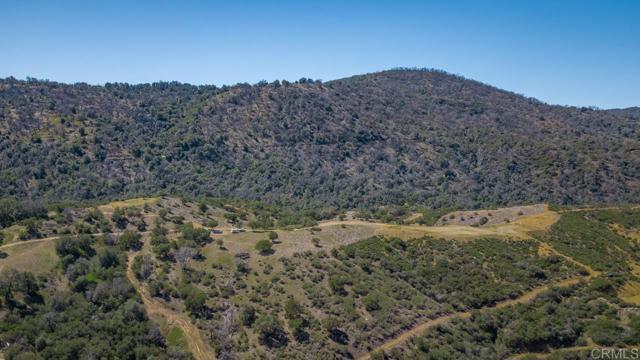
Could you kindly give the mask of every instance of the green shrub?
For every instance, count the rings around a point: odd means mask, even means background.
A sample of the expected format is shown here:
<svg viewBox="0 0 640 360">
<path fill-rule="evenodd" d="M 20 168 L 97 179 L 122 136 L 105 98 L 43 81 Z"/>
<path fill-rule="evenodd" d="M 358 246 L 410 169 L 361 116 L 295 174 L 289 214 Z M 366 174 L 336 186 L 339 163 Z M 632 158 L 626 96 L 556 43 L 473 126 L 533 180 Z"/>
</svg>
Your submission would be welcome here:
<svg viewBox="0 0 640 360">
<path fill-rule="evenodd" d="M 260 254 L 265 255 L 271 254 L 273 252 L 272 247 L 273 246 L 271 241 L 267 240 L 261 240 L 256 243 L 255 248 Z"/>
</svg>

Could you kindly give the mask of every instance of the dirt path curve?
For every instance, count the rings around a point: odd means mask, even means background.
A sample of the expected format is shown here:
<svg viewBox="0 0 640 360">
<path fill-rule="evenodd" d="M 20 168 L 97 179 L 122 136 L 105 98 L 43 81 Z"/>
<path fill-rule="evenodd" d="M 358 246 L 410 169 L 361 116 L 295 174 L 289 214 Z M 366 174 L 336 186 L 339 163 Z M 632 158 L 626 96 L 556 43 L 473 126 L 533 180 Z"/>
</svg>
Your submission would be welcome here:
<svg viewBox="0 0 640 360">
<path fill-rule="evenodd" d="M 126 272 L 128 280 L 130 281 L 142 299 L 146 310 L 149 315 L 163 316 L 169 325 L 178 326 L 182 331 L 187 341 L 188 346 L 195 359 L 200 360 L 210 360 L 215 358 L 213 351 L 203 339 L 198 328 L 194 325 L 186 314 L 175 311 L 167 307 L 160 301 L 151 296 L 145 286 L 142 285 L 135 276 L 132 268 L 133 260 L 137 253 L 131 253 L 128 257 L 127 272 Z"/>
<path fill-rule="evenodd" d="M 601 272 L 594 269 L 590 266 L 580 262 L 569 256 L 561 253 L 547 243 L 539 241 L 540 247 L 560 257 L 573 264 L 583 268 L 587 271 L 588 275 L 585 279 L 589 280 L 601 274 Z"/>
<path fill-rule="evenodd" d="M 472 311 L 464 311 L 449 314 L 433 319 L 428 320 L 402 333 L 379 346 L 374 349 L 369 353 L 362 355 L 356 358 L 360 360 L 370 359 L 371 353 L 375 352 L 388 351 L 404 343 L 432 327 L 444 324 L 454 319 L 466 319 L 471 317 Z M 585 279 L 584 277 L 577 277 L 563 280 L 550 285 L 547 285 L 532 289 L 518 298 L 501 301 L 494 305 L 481 308 L 477 310 L 498 309 L 519 304 L 527 303 L 533 300 L 537 296 L 553 287 L 567 287 L 576 284 Z"/>
<path fill-rule="evenodd" d="M 593 269 L 589 266 L 578 261 L 569 256 L 562 254 L 546 243 L 540 242 L 542 246 L 546 247 L 549 251 L 586 270 L 588 275 L 584 277 L 576 277 L 563 280 L 547 285 L 535 288 L 514 299 L 510 299 L 499 302 L 492 306 L 484 307 L 478 310 L 497 309 L 530 302 L 539 295 L 553 287 L 567 287 L 578 283 L 583 280 L 588 281 L 601 273 Z M 456 318 L 465 319 L 471 317 L 471 311 L 464 311 L 450 314 L 423 322 L 412 328 L 385 342 L 368 353 L 358 357 L 359 360 L 370 359 L 371 353 L 376 352 L 388 351 L 404 343 L 432 327 L 446 323 Z"/>
<path fill-rule="evenodd" d="M 162 316 L 166 319 L 168 324 L 180 327 L 184 334 L 190 351 L 197 360 L 209 360 L 215 358 L 214 354 L 210 347 L 204 342 L 197 327 L 191 323 L 190 319 L 185 314 L 179 313 L 168 308 L 159 301 L 150 296 L 146 288 L 138 281 L 133 272 L 132 263 L 136 253 L 131 253 L 128 258 L 127 271 L 127 277 L 141 297 L 148 315 L 158 315 Z M 0 250 L 17 246 L 58 240 L 62 236 L 55 236 L 44 238 L 15 242 L 0 246 Z M 104 235 L 101 233 L 89 234 L 96 236 Z M 118 232 L 112 234 L 117 235 L 122 234 Z M 145 234 L 150 232 L 139 232 Z"/>
</svg>

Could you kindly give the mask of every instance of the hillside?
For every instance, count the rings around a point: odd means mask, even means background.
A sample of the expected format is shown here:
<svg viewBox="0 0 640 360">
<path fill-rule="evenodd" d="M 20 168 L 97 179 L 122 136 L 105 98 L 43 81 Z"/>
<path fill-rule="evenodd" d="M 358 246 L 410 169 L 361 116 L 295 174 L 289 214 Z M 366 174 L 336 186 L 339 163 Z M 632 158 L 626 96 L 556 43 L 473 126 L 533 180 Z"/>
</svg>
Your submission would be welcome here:
<svg viewBox="0 0 640 360">
<path fill-rule="evenodd" d="M 111 202 L 92 208 L 70 207 L 51 210 L 42 219 L 16 222 L 0 230 L 0 357 L 8 359 L 148 358 L 161 359 L 470 359 L 543 358 L 565 352 L 578 355 L 595 347 L 637 347 L 640 336 L 640 207 L 568 209 L 556 212 L 544 206 L 478 210 L 479 215 L 502 218 L 501 222 L 468 225 L 452 223 L 475 214 L 456 212 L 446 215 L 451 224 L 434 226 L 402 225 L 367 221 L 342 215 L 307 226 L 261 228 L 256 210 L 227 202 L 192 202 L 170 196 Z M 232 228 L 247 228 L 235 233 Z"/>
<path fill-rule="evenodd" d="M 364 75 L 324 83 L 304 79 L 295 83 L 280 82 L 222 87 L 161 83 L 140 85 L 110 84 L 104 86 L 70 85 L 39 81 L 0 80 L 0 195 L 51 201 L 127 197 L 162 193 L 189 196 L 215 196 L 258 200 L 308 207 L 352 208 L 366 206 L 411 203 L 442 207 L 454 204 L 462 208 L 544 202 L 566 204 L 640 202 L 640 113 L 635 109 L 603 111 L 592 109 L 552 106 L 463 78 L 436 71 L 396 70 Z"/>
</svg>

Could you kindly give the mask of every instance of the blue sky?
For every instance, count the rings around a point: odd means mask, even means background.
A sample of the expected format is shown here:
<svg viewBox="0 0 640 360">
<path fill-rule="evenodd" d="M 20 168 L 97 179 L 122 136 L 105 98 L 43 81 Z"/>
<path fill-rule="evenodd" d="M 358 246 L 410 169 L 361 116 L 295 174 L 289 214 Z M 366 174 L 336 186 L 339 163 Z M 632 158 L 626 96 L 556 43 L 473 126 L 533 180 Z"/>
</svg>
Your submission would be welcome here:
<svg viewBox="0 0 640 360">
<path fill-rule="evenodd" d="M 640 106 L 640 1 L 572 1 L 519 0 L 505 1 L 224 1 L 58 1 L 0 0 L 0 77 L 34 77 L 66 82 L 86 82 L 94 84 L 117 81 L 135 83 L 165 80 L 218 85 L 281 79 L 295 80 L 304 77 L 327 80 L 401 66 L 438 68 L 553 103 L 606 108 Z"/>
</svg>

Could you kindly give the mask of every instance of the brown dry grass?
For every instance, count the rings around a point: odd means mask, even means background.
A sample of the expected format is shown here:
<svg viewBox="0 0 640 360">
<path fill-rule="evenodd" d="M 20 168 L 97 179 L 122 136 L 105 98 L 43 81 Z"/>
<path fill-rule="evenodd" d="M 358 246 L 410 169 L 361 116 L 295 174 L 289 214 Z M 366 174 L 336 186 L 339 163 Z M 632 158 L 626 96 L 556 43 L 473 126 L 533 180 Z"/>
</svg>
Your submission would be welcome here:
<svg viewBox="0 0 640 360">
<path fill-rule="evenodd" d="M 625 301 L 636 305 L 640 305 L 640 282 L 634 281 L 626 282 L 619 292 L 618 295 L 621 299 Z"/>
<path fill-rule="evenodd" d="M 29 271 L 37 274 L 46 273 L 52 271 L 58 262 L 58 258 L 55 252 L 55 245 L 54 241 L 47 240 L 45 241 L 29 241 L 10 244 L 13 246 L 7 246 L 3 247 L 3 251 L 7 252 L 8 257 L 0 260 L 0 272 L 10 269 L 14 269 L 20 271 Z"/>
<path fill-rule="evenodd" d="M 481 218 L 486 217 L 488 222 L 484 226 L 497 225 L 515 221 L 524 217 L 529 217 L 533 215 L 545 213 L 549 211 L 547 204 L 535 204 L 537 205 L 520 206 L 492 209 L 461 211 L 456 211 L 446 214 L 437 221 L 436 225 L 459 225 L 470 226 L 479 223 Z"/>
<path fill-rule="evenodd" d="M 330 250 L 335 247 L 354 243 L 378 235 L 396 237 L 405 240 L 429 236 L 460 241 L 469 241 L 480 238 L 492 237 L 497 238 L 526 239 L 531 238 L 532 233 L 546 230 L 559 219 L 559 215 L 552 211 L 547 210 L 543 212 L 521 217 L 514 222 L 481 227 L 457 225 L 435 226 L 407 225 L 401 225 L 381 223 L 358 220 L 333 220 L 320 222 L 316 227 L 320 229 L 315 231 L 310 228 L 306 228 L 291 230 L 274 230 L 278 235 L 278 241 L 273 247 L 274 252 L 271 257 L 290 256 L 296 253 L 308 251 Z M 233 265 L 233 255 L 241 252 L 248 252 L 254 257 L 260 257 L 254 248 L 257 241 L 267 238 L 267 231 L 249 231 L 244 233 L 230 234 L 230 228 L 220 226 L 224 233 L 220 235 L 214 235 L 214 239 L 223 239 L 225 250 L 220 250 L 215 242 L 206 246 L 203 250 L 203 254 L 213 262 L 225 265 Z M 319 238 L 319 247 L 313 243 L 312 238 Z"/>
<path fill-rule="evenodd" d="M 116 208 L 136 207 L 140 207 L 146 204 L 151 205 L 159 204 L 160 198 L 156 197 L 150 197 L 146 198 L 142 198 L 136 198 L 125 200 L 118 201 L 114 201 L 110 203 L 98 206 L 98 209 L 103 212 L 110 213 Z"/>
</svg>

